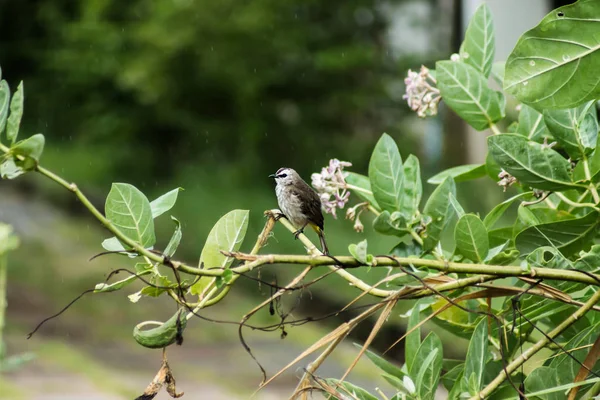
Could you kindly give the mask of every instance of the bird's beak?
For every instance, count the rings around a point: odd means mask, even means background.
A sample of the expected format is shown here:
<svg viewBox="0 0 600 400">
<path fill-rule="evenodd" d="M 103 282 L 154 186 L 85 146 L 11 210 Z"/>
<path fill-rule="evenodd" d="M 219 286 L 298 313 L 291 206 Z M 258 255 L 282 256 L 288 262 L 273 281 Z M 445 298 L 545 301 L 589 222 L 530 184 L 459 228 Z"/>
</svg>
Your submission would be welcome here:
<svg viewBox="0 0 600 400">
<path fill-rule="evenodd" d="M 274 178 L 277 176 L 275 174 L 271 174 L 267 177 Z"/>
</svg>

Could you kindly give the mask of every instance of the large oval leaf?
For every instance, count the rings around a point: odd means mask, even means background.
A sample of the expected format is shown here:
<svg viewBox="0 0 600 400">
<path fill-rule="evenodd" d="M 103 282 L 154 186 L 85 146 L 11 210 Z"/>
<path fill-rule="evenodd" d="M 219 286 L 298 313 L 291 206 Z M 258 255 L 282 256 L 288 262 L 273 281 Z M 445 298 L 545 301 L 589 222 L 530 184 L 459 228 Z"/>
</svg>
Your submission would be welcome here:
<svg viewBox="0 0 600 400">
<path fill-rule="evenodd" d="M 374 208 L 379 209 L 380 208 L 373 194 L 369 178 L 361 174 L 356 173 L 348 171 L 350 172 L 345 172 L 345 179 L 346 183 L 352 186 L 348 188 L 364 201 L 368 201 Z"/>
<path fill-rule="evenodd" d="M 466 31 L 464 40 L 460 48 L 459 54 L 464 62 L 472 66 L 484 74 L 487 78 L 491 71 L 494 57 L 495 49 L 494 30 L 491 12 L 487 4 L 483 3 L 477 9 L 471 18 Z"/>
<path fill-rule="evenodd" d="M 594 211 L 580 218 L 547 223 L 531 226 L 518 233 L 515 239 L 516 248 L 523 254 L 528 254 L 540 247 L 547 246 L 554 247 L 566 256 L 576 253 L 590 245 L 596 234 L 599 220 L 599 214 Z"/>
<path fill-rule="evenodd" d="M 207 238 L 200 257 L 199 266 L 203 264 L 205 268 L 226 268 L 233 262 L 233 258 L 224 256 L 220 251 L 227 251 L 231 252 L 239 250 L 245 236 L 247 230 L 249 214 L 249 210 L 233 210 L 221 217 L 218 222 L 214 225 Z"/>
<path fill-rule="evenodd" d="M 551 136 L 547 128 L 542 114 L 533 108 L 522 103 L 519 115 L 517 133 L 527 137 L 529 140 L 541 143 L 546 139 L 550 138 Z"/>
<path fill-rule="evenodd" d="M 488 357 L 488 319 L 483 317 L 477 325 L 470 340 L 465 361 L 465 367 L 463 377 L 464 385 L 468 388 L 471 395 L 475 395 L 481 390 L 482 386 L 486 361 Z"/>
<path fill-rule="evenodd" d="M 487 81 L 481 72 L 469 65 L 461 62 L 447 61 L 437 61 L 436 66 L 436 78 L 444 102 L 462 118 L 474 128 L 480 131 L 485 129 L 503 117 L 503 105 L 502 94 L 494 91 L 487 86 Z"/>
<path fill-rule="evenodd" d="M 534 193 L 530 192 L 524 192 L 526 193 L 521 193 L 510 198 L 495 206 L 485 217 L 483 222 L 485 226 L 488 230 L 492 228 L 504 214 L 508 208 L 512 205 L 513 202 L 524 197 L 530 196 Z"/>
<path fill-rule="evenodd" d="M 487 256 L 489 249 L 489 244 L 488 233 L 483 223 L 480 218 L 473 214 L 466 214 L 460 218 L 456 225 L 454 234 L 457 250 L 463 255 L 469 259 L 476 262 L 482 262 Z"/>
<path fill-rule="evenodd" d="M 422 195 L 422 185 L 420 173 L 420 166 L 418 158 L 411 154 L 405 161 L 403 167 L 403 182 L 401 191 L 400 212 L 408 221 L 412 220 L 418 211 Z"/>
<path fill-rule="evenodd" d="M 543 111 L 543 116 L 545 124 L 556 140 L 567 152 L 572 159 L 577 160 L 592 153 L 596 147 L 598 132 L 598 123 L 596 115 L 595 102 L 591 102 L 582 105 L 576 108 L 556 110 L 547 109 Z"/>
<path fill-rule="evenodd" d="M 502 134 L 489 137 L 488 144 L 490 153 L 499 166 L 525 184 L 538 189 L 554 191 L 565 190 L 576 185 L 572 181 L 570 170 L 570 163 L 558 153 L 552 149 L 537 143 L 529 141 L 524 136 L 513 134 Z"/>
<path fill-rule="evenodd" d="M 433 184 L 440 184 L 446 177 L 451 176 L 456 183 L 480 178 L 486 176 L 486 168 L 485 164 L 468 164 L 454 167 L 447 169 L 435 175 L 427 180 L 428 183 Z"/>
<path fill-rule="evenodd" d="M 211 230 L 206 240 L 200 257 L 199 264 L 199 268 L 228 268 L 234 259 L 223 255 L 220 251 L 235 251 L 239 250 L 245 236 L 247 230 L 249 214 L 249 210 L 233 210 L 221 217 Z M 201 294 L 213 278 L 203 277 L 190 288 L 190 292 L 194 295 Z"/>
<path fill-rule="evenodd" d="M 105 204 L 105 211 L 107 219 L 121 231 L 126 236 L 146 248 L 153 246 L 156 240 L 150 203 L 144 194 L 132 185 L 124 183 L 113 183 Z"/>
<path fill-rule="evenodd" d="M 508 59 L 506 65 L 504 84 L 505 90 L 514 95 L 521 101 L 538 109 L 549 108 L 568 108 L 575 107 L 587 101 L 600 97 L 600 36 L 598 32 L 600 28 L 600 2 L 596 0 L 581 0 L 576 3 L 555 9 L 544 18 L 536 27 L 522 35 Z"/>
<path fill-rule="evenodd" d="M 21 81 L 11 101 L 10 106 L 10 116 L 8 117 L 6 129 L 6 135 L 8 139 L 11 143 L 15 142 L 18 135 L 20 125 L 23 112 L 24 95 L 23 82 Z"/>
<path fill-rule="evenodd" d="M 369 178 L 374 197 L 382 210 L 386 210 L 392 212 L 400 209 L 403 174 L 402 160 L 397 146 L 394 140 L 388 135 L 384 133 L 377 143 L 371 157 L 369 165 Z"/>
<path fill-rule="evenodd" d="M 161 215 L 168 211 L 175 205 L 178 195 L 179 191 L 184 190 L 181 188 L 176 188 L 162 195 L 154 200 L 150 204 L 153 218 L 156 218 Z"/>
<path fill-rule="evenodd" d="M 419 395 L 419 399 L 428 400 L 433 400 L 438 384 L 442 367 L 443 353 L 442 344 L 440 339 L 435 333 L 431 332 L 423 341 L 419 347 L 416 354 L 415 359 L 409 372 L 410 376 L 416 384 L 417 391 Z"/>
<path fill-rule="evenodd" d="M 10 101 L 10 89 L 8 84 L 5 80 L 1 80 L 0 83 L 0 135 L 4 130 L 6 126 L 7 120 Z"/>
<path fill-rule="evenodd" d="M 447 177 L 434 191 L 430 196 L 424 207 L 423 213 L 432 219 L 427 225 L 423 242 L 423 247 L 425 251 L 431 250 L 436 246 L 440 239 L 441 233 L 448 224 L 455 212 L 454 208 L 450 205 L 450 194 L 455 196 L 456 192 L 455 182 L 452 177 Z"/>
<path fill-rule="evenodd" d="M 526 378 L 525 382 L 528 392 L 528 397 L 530 392 L 535 392 L 561 385 L 560 384 L 559 373 L 557 369 L 543 366 L 541 366 L 532 371 Z M 560 400 L 565 399 L 564 391 L 559 391 L 537 397 L 544 400 Z"/>
</svg>

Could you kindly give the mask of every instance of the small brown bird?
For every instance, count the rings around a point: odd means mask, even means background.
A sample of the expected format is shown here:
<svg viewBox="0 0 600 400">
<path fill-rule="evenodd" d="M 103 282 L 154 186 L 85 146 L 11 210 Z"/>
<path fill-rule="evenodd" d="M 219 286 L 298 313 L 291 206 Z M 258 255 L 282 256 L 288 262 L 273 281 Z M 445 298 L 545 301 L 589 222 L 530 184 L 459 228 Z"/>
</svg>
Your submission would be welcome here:
<svg viewBox="0 0 600 400">
<path fill-rule="evenodd" d="M 301 234 L 306 226 L 309 225 L 318 233 L 324 255 L 329 253 L 325 240 L 323 231 L 324 227 L 324 219 L 321 207 L 321 201 L 319 196 L 299 175 L 296 171 L 290 168 L 280 168 L 276 173 L 268 176 L 275 178 L 276 184 L 276 193 L 280 209 L 288 220 L 298 229 L 294 234 L 296 238 Z"/>
</svg>

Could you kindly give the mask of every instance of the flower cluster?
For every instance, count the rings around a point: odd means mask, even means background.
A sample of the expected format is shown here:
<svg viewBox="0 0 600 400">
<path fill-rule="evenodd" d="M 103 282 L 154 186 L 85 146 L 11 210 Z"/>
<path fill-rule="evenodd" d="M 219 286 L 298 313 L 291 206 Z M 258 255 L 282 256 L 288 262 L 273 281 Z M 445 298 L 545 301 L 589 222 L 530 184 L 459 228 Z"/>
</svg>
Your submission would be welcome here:
<svg viewBox="0 0 600 400">
<path fill-rule="evenodd" d="M 316 189 L 320 196 L 322 205 L 326 213 L 331 213 L 336 219 L 336 208 L 343 209 L 345 205 L 349 200 L 350 194 L 346 187 L 345 177 L 346 175 L 343 171 L 343 167 L 349 167 L 353 164 L 349 162 L 341 161 L 337 159 L 331 159 L 328 166 L 323 168 L 321 173 L 313 173 L 311 176 L 312 182 L 312 186 Z"/>
<path fill-rule="evenodd" d="M 346 219 L 354 220 L 354 224 L 353 227 L 356 232 L 360 233 L 364 231 L 364 226 L 360 220 L 360 215 L 368 206 L 369 202 L 362 202 L 348 209 L 346 213 Z"/>
<path fill-rule="evenodd" d="M 435 86 L 437 82 L 430 72 L 430 70 L 422 65 L 419 73 L 409 70 L 405 79 L 406 89 L 406 94 L 402 96 L 407 102 L 412 111 L 416 111 L 418 116 L 423 118 L 427 116 L 436 115 L 438 110 L 438 105 L 441 99 L 440 91 Z"/>
<path fill-rule="evenodd" d="M 498 185 L 503 187 L 503 191 L 506 192 L 506 189 L 511 186 L 517 182 L 517 179 L 513 176 L 511 175 L 503 169 L 502 169 L 500 173 L 498 174 L 498 178 L 500 178 Z"/>
</svg>

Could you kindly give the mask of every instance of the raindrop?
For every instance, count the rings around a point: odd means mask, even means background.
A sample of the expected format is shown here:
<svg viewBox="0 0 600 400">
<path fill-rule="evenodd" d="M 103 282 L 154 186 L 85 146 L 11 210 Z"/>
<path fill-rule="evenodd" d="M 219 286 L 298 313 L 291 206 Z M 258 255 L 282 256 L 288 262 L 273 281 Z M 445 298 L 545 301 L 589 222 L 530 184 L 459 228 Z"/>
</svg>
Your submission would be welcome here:
<svg viewBox="0 0 600 400">
<path fill-rule="evenodd" d="M 557 13 L 557 16 L 560 17 L 564 17 L 565 14 L 563 14 L 565 13 L 561 11 Z"/>
<path fill-rule="evenodd" d="M 526 86 L 528 83 L 528 81 L 524 81 L 523 84 L 523 86 Z"/>
<path fill-rule="evenodd" d="M 563 55 L 562 58 L 564 61 L 568 61 L 570 60 L 570 56 L 568 55 Z"/>
<path fill-rule="evenodd" d="M 534 66 L 536 65 L 535 60 L 534 62 L 533 60 L 529 62 L 529 65 L 533 67 Z"/>
<path fill-rule="evenodd" d="M 470 53 L 464 52 L 463 52 L 462 56 L 464 59 L 468 59 L 470 55 L 468 54 Z"/>
</svg>

